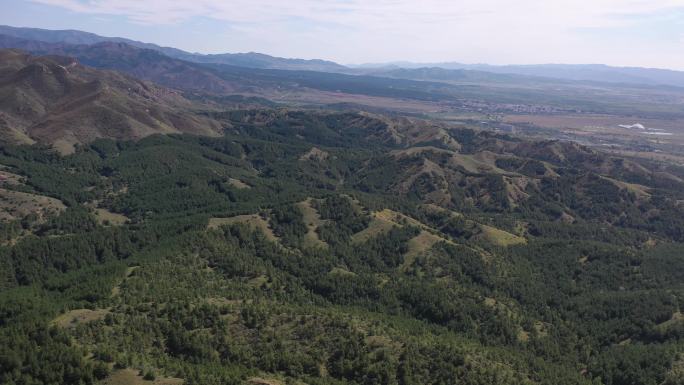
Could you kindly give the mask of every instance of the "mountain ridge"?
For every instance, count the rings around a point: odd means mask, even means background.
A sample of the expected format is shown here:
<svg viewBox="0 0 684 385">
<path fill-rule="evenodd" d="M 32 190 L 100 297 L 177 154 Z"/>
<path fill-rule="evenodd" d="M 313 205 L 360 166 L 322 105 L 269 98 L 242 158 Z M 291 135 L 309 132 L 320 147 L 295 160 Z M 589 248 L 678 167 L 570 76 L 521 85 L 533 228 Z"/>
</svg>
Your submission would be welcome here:
<svg viewBox="0 0 684 385">
<path fill-rule="evenodd" d="M 4 26 L 0 26 L 0 34 L 11 36 L 28 40 L 44 41 L 50 43 L 84 44 L 89 45 L 106 42 L 114 42 L 123 43 L 140 48 L 154 50 L 174 58 L 199 63 L 215 63 L 266 69 L 334 70 L 342 70 L 347 67 L 333 62 L 317 59 L 312 60 L 291 58 L 283 58 L 255 52 L 239 53 L 205 54 L 187 52 L 173 47 L 166 47 L 125 38 L 115 37 L 107 37 L 87 32 L 75 30 L 50 30 L 34 28 L 27 28 Z"/>
<path fill-rule="evenodd" d="M 378 71 L 382 70 L 389 71 L 402 69 L 411 70 L 434 68 L 440 68 L 446 70 L 470 70 L 501 74 L 543 77 L 574 81 L 593 81 L 607 83 L 616 83 L 654 85 L 670 85 L 684 87 L 684 71 L 670 69 L 622 66 L 611 66 L 603 64 L 545 64 L 511 65 L 469 64 L 454 62 L 426 63 L 400 62 L 390 62 L 388 63 L 370 63 L 351 66 L 352 68 Z"/>
<path fill-rule="evenodd" d="M 73 58 L 57 56 L 32 56 L 17 50 L 0 50 L 0 125 L 4 128 L 2 141 L 8 143 L 30 143 L 37 142 L 53 146 L 63 153 L 73 152 L 75 145 L 90 142 L 98 138 L 124 139 L 139 138 L 157 133 L 175 133 L 182 132 L 215 136 L 221 127 L 210 119 L 189 113 L 193 104 L 174 91 L 113 71 L 99 70 L 84 66 Z"/>
<path fill-rule="evenodd" d="M 0 34 L 12 36 L 28 40 L 34 40 L 52 43 L 85 44 L 89 45 L 105 42 L 116 42 L 125 43 L 139 48 L 155 50 L 170 57 L 196 63 L 224 64 L 251 68 L 293 70 L 306 70 L 322 72 L 361 74 L 370 74 L 379 70 L 440 68 L 447 70 L 470 70 L 501 74 L 533 76 L 575 81 L 594 81 L 606 83 L 615 83 L 651 85 L 669 85 L 684 87 L 684 72 L 670 69 L 612 66 L 601 64 L 545 64 L 511 65 L 467 64 L 456 62 L 417 63 L 405 61 L 382 63 L 368 63 L 356 65 L 343 65 L 332 61 L 317 59 L 282 58 L 256 52 L 208 54 L 193 53 L 171 47 L 166 47 L 125 38 L 101 36 L 93 33 L 76 30 L 52 30 L 22 27 L 0 26 Z"/>
</svg>

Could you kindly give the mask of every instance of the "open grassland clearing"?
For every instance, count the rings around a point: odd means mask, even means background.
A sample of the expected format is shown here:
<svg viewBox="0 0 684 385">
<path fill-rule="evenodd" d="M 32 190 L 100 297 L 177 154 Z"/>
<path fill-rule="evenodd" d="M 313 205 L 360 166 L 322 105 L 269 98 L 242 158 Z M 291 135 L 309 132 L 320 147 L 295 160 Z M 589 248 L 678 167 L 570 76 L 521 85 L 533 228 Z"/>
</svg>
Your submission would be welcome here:
<svg viewBox="0 0 684 385">
<path fill-rule="evenodd" d="M 387 233 L 394 227 L 414 226 L 421 229 L 420 233 L 408 241 L 408 249 L 404 256 L 404 261 L 400 267 L 402 271 L 411 266 L 416 257 L 432 248 L 437 243 L 442 241 L 452 243 L 450 240 L 435 234 L 435 230 L 421 222 L 393 210 L 385 209 L 372 214 L 372 219 L 367 228 L 357 233 L 352 237 L 352 241 L 358 243 L 366 241 L 379 235 Z"/>
<path fill-rule="evenodd" d="M 242 181 L 238 179 L 233 178 L 229 178 L 229 180 L 228 181 L 231 186 L 238 189 L 251 189 L 251 186 Z"/>
<path fill-rule="evenodd" d="M 76 310 L 71 310 L 59 316 L 53 321 L 55 325 L 64 328 L 76 327 L 77 325 L 100 320 L 104 319 L 105 316 L 110 313 L 110 309 L 98 309 L 94 310 L 86 309 L 74 309 Z"/>
<path fill-rule="evenodd" d="M 0 186 L 5 185 L 19 185 L 25 183 L 25 178 L 21 176 L 8 171 L 2 168 L 5 166 L 0 165 Z"/>
<path fill-rule="evenodd" d="M 371 220 L 367 228 L 353 235 L 351 240 L 355 243 L 361 243 L 379 235 L 387 233 L 394 227 L 402 227 L 408 225 L 415 226 L 424 229 L 429 229 L 429 227 L 422 223 L 401 213 L 389 209 L 385 209 L 371 214 Z"/>
<path fill-rule="evenodd" d="M 317 230 L 320 226 L 326 223 L 326 221 L 322 220 L 318 212 L 311 204 L 312 202 L 312 198 L 308 198 L 307 200 L 298 203 L 297 206 L 302 213 L 304 222 L 307 227 L 307 232 L 304 236 L 304 242 L 305 246 L 314 247 L 328 247 L 327 243 L 321 240 L 318 235 Z"/>
<path fill-rule="evenodd" d="M 126 223 L 129 219 L 124 215 L 112 212 L 104 208 L 96 208 L 95 211 L 95 217 L 101 225 L 122 225 Z"/>
<path fill-rule="evenodd" d="M 452 242 L 424 230 L 415 237 L 408 241 L 408 250 L 404 255 L 403 261 L 399 268 L 402 271 L 406 271 L 414 262 L 417 256 L 429 250 L 437 243 L 443 241 L 451 243 Z"/>
<path fill-rule="evenodd" d="M 0 219 L 9 220 L 20 219 L 30 214 L 36 214 L 39 220 L 43 220 L 48 216 L 54 215 L 67 208 L 60 200 L 46 196 L 22 192 L 0 188 Z"/>
<path fill-rule="evenodd" d="M 381 234 L 387 233 L 395 226 L 397 226 L 397 224 L 391 221 L 381 218 L 374 214 L 367 228 L 357 233 L 352 236 L 352 241 L 355 243 L 361 243 L 366 241 Z"/>
<path fill-rule="evenodd" d="M 626 190 L 630 192 L 635 194 L 639 198 L 649 198 L 651 195 L 651 189 L 645 186 L 639 184 L 626 182 L 603 176 L 600 177 L 609 181 L 621 189 Z"/>
<path fill-rule="evenodd" d="M 502 246 L 504 247 L 518 245 L 527 243 L 527 240 L 524 238 L 505 231 L 497 228 L 486 225 L 479 224 L 481 231 L 479 237 L 484 240 L 497 246 Z"/>
<path fill-rule="evenodd" d="M 208 226 L 208 229 L 216 229 L 224 225 L 239 224 L 244 224 L 254 229 L 260 230 L 266 237 L 269 241 L 277 241 L 278 239 L 273 232 L 267 220 L 258 214 L 251 214 L 249 215 L 243 215 L 227 218 L 210 218 Z"/>
<path fill-rule="evenodd" d="M 684 323 L 684 314 L 678 311 L 674 313 L 670 319 L 658 325 L 657 326 L 658 329 L 662 331 L 666 331 L 673 327 L 681 324 Z"/>
</svg>

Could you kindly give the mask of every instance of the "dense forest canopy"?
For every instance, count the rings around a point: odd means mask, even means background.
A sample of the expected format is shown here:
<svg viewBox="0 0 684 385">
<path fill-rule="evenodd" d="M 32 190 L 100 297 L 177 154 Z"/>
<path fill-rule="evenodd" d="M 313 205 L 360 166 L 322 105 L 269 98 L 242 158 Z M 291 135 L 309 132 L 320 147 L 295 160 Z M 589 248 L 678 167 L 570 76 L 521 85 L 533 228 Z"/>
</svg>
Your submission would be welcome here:
<svg viewBox="0 0 684 385">
<path fill-rule="evenodd" d="M 99 140 L 77 147 L 75 153 L 64 157 L 40 146 L 7 146 L 0 149 L 6 217 L 0 228 L 0 384 L 90 384 L 127 376 L 144 381 L 182 381 L 186 384 L 280 383 L 297 384 L 540 384 L 681 385 L 684 371 L 684 319 L 680 305 L 684 299 L 684 209 L 681 205 L 684 171 L 676 166 L 616 157 L 565 141 L 529 141 L 467 128 L 432 128 L 439 136 L 414 137 L 409 131 L 421 122 L 404 122 L 366 114 L 265 109 L 211 114 L 227 128 L 224 136 L 156 135 L 136 141 Z M 36 206 L 31 214 L 10 208 L 22 199 Z"/>
</svg>

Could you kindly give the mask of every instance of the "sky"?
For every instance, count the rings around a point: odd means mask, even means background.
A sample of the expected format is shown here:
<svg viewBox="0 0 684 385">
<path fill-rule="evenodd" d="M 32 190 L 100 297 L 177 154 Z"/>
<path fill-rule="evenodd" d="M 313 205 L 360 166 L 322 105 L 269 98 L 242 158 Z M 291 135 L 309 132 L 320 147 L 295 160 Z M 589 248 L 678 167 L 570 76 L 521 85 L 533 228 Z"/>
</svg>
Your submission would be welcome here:
<svg viewBox="0 0 684 385">
<path fill-rule="evenodd" d="M 258 52 L 284 57 L 317 58 L 348 64 L 407 61 L 426 63 L 447 62 L 500 64 L 585 63 L 664 68 L 684 70 L 684 0 L 222 0 L 1 0 L 0 24 L 51 29 L 77 29 L 108 36 L 118 36 L 201 53 Z"/>
</svg>

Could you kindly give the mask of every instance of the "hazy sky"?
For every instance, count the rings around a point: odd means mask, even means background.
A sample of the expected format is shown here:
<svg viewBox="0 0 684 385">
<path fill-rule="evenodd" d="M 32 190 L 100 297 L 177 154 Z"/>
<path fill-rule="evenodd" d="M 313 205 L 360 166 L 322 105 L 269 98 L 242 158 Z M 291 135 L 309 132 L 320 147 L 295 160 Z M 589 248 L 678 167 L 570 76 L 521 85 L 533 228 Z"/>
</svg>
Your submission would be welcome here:
<svg viewBox="0 0 684 385">
<path fill-rule="evenodd" d="M 185 1 L 163 0 L 1 0 L 0 24 L 56 29 L 79 29 L 109 36 L 119 36 L 204 53 L 256 51 L 284 57 L 321 58 L 346 63 L 381 62 L 405 60 L 423 62 L 455 61 L 469 63 L 512 64 L 547 63 L 592 63 L 684 69 L 684 0 L 366 0 L 195 0 Z"/>
</svg>

